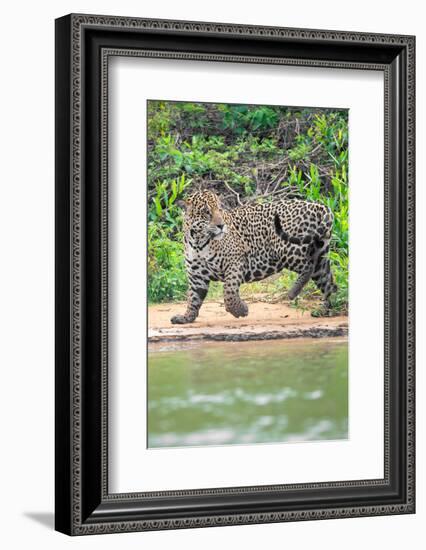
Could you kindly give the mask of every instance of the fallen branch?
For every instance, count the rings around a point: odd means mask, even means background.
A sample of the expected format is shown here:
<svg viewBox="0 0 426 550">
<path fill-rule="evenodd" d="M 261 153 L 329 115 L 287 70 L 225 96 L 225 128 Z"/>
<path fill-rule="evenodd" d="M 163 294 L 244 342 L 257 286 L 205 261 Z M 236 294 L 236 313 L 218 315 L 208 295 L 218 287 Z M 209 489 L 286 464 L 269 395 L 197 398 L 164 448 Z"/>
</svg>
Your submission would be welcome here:
<svg viewBox="0 0 426 550">
<path fill-rule="evenodd" d="M 222 182 L 224 183 L 225 187 L 235 195 L 238 203 L 241 207 L 243 203 L 241 202 L 239 193 L 232 188 L 226 181 Z"/>
</svg>

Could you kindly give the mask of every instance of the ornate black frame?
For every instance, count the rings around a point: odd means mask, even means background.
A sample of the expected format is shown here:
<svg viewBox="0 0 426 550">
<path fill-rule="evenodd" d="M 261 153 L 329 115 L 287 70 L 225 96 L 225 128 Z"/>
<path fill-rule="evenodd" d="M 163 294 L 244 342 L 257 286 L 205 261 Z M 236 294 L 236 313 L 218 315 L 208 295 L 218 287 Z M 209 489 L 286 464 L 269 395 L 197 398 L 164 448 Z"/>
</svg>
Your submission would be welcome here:
<svg viewBox="0 0 426 550">
<path fill-rule="evenodd" d="M 56 457 L 56 530 L 73 535 L 346 517 L 414 513 L 414 228 L 415 40 L 413 36 L 386 35 L 180 21 L 154 20 L 72 14 L 56 20 Z M 122 55 L 255 63 L 294 64 L 305 66 L 353 68 L 383 71 L 385 79 L 385 320 L 385 436 L 384 479 L 375 480 L 126 494 L 109 494 L 107 481 L 107 223 L 107 82 L 108 58 L 112 55 Z"/>
</svg>

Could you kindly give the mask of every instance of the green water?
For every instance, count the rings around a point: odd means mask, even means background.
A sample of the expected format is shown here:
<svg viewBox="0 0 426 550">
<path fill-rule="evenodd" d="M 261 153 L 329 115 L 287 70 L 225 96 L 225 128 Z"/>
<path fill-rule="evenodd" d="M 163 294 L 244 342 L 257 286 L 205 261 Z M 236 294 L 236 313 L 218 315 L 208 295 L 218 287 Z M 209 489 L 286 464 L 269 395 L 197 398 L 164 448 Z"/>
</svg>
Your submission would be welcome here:
<svg viewBox="0 0 426 550">
<path fill-rule="evenodd" d="M 346 439 L 348 435 L 348 355 L 347 341 L 339 339 L 290 340 L 243 342 L 197 343 L 184 348 L 161 345 L 150 346 L 148 361 L 148 444 L 149 448 L 306 441 Z"/>
</svg>

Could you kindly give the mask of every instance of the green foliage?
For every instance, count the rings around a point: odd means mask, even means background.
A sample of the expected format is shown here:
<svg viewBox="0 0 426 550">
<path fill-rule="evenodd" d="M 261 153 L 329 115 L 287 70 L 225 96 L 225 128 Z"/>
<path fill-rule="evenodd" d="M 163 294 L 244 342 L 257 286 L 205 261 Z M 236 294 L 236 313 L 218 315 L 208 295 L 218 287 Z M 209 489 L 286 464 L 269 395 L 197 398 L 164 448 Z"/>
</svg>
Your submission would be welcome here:
<svg viewBox="0 0 426 550">
<path fill-rule="evenodd" d="M 346 110 L 219 104 L 187 102 L 148 101 L 148 207 L 149 301 L 183 300 L 187 287 L 183 257 L 181 208 L 176 203 L 195 188 L 209 188 L 217 192 L 231 208 L 237 205 L 237 195 L 242 200 L 269 200 L 269 193 L 276 193 L 288 189 L 312 201 L 318 201 L 330 207 L 334 215 L 334 223 L 330 259 L 339 290 L 332 300 L 335 311 L 346 311 L 348 295 L 348 118 Z M 290 274 L 285 273 L 271 285 L 268 280 L 261 288 L 271 295 L 279 294 L 288 287 Z M 319 295 L 311 283 L 301 296 Z"/>
<path fill-rule="evenodd" d="M 274 128 L 278 120 L 278 115 L 276 110 L 266 106 L 252 107 L 245 105 L 227 105 L 223 104 L 218 106 L 222 116 L 222 126 L 225 130 L 229 129 L 238 134 L 244 134 L 250 131 L 254 131 Z"/>
<path fill-rule="evenodd" d="M 165 180 L 157 183 L 154 194 L 148 209 L 148 298 L 150 302 L 160 302 L 180 299 L 184 297 L 187 287 L 184 260 L 181 211 L 177 204 L 178 198 L 182 196 L 189 182 L 183 173 L 179 179 Z"/>
<path fill-rule="evenodd" d="M 166 224 L 156 223 L 150 223 L 148 229 L 148 298 L 149 302 L 162 302 L 183 299 L 187 288 L 187 284 L 185 272 L 183 246 L 181 233 L 176 233 L 172 239 L 171 234 L 168 230 Z"/>
</svg>

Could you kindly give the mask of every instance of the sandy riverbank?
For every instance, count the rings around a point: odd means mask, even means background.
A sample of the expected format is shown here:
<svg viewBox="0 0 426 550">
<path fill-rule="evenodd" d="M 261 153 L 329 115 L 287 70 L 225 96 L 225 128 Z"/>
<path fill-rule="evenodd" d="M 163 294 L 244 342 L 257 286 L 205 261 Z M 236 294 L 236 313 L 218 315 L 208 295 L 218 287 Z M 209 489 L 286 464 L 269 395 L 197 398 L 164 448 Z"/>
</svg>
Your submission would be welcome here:
<svg viewBox="0 0 426 550">
<path fill-rule="evenodd" d="M 346 336 L 348 331 L 348 316 L 343 316 L 314 318 L 310 315 L 310 311 L 301 311 L 284 304 L 274 304 L 262 302 L 255 302 L 249 303 L 249 316 L 237 319 L 225 311 L 223 303 L 216 301 L 204 303 L 196 322 L 185 325 L 174 325 L 170 324 L 170 318 L 177 313 L 183 313 L 185 309 L 185 304 L 175 303 L 166 303 L 149 306 L 148 313 L 148 337 L 150 342 L 190 340 L 229 340 L 233 341 L 276 339 L 282 338 Z"/>
</svg>

